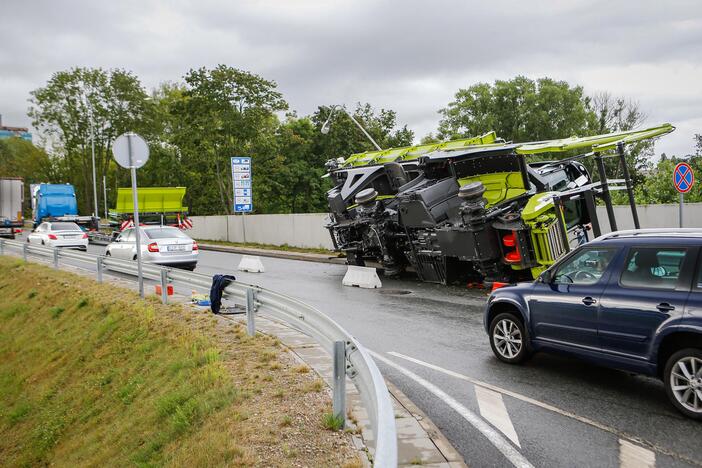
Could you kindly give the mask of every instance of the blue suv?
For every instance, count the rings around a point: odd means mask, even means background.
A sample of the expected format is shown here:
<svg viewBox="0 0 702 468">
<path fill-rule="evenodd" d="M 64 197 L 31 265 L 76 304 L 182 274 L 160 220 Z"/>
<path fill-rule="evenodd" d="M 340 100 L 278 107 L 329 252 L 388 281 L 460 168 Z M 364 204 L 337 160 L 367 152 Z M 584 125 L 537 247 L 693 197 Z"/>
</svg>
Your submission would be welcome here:
<svg viewBox="0 0 702 468">
<path fill-rule="evenodd" d="M 521 283 L 496 289 L 488 299 L 484 320 L 494 354 L 502 361 L 515 364 L 522 362 L 533 352 L 542 351 L 567 353 L 605 366 L 659 377 L 663 380 L 667 394 L 675 407 L 689 418 L 702 419 L 702 231 L 681 229 L 622 231 L 602 236 L 574 250 L 539 276 L 533 283 Z"/>
</svg>

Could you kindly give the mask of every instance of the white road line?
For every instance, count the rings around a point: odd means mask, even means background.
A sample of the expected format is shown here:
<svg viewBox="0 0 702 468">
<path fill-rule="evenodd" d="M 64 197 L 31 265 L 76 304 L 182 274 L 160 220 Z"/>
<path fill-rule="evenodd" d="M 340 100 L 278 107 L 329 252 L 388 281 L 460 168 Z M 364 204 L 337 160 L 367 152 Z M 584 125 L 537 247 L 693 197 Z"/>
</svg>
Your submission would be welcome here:
<svg viewBox="0 0 702 468">
<path fill-rule="evenodd" d="M 395 352 L 387 352 L 391 355 L 437 371 L 456 378 L 470 382 L 476 385 L 514 398 L 531 404 L 547 410 L 579 421 L 592 426 L 628 439 L 632 439 L 631 437 L 627 437 L 617 430 L 609 426 L 579 415 L 561 409 L 520 394 L 467 376 L 423 361 L 418 359 Z"/>
<path fill-rule="evenodd" d="M 655 453 L 643 447 L 633 444 L 627 440 L 619 439 L 620 449 L 620 468 L 654 468 L 656 459 Z"/>
<path fill-rule="evenodd" d="M 518 437 L 512 423 L 500 393 L 490 390 L 480 386 L 474 385 L 475 392 L 481 415 L 498 429 L 514 443 L 517 447 L 521 448 Z"/>
<path fill-rule="evenodd" d="M 388 354 L 437 371 L 456 378 L 473 383 L 473 384 L 511 397 L 580 422 L 610 433 L 615 435 L 619 438 L 635 443 L 643 444 L 662 454 L 668 455 L 677 459 L 681 459 L 693 465 L 702 466 L 699 460 L 694 460 L 688 457 L 659 446 L 635 436 L 625 433 L 605 424 L 590 419 L 537 400 L 467 376 L 420 360 L 397 352 L 388 352 Z"/>
<path fill-rule="evenodd" d="M 416 382 L 437 397 L 458 413 L 469 423 L 486 437 L 515 467 L 526 468 L 533 468 L 529 461 L 518 451 L 498 432 L 481 418 L 449 395 L 433 384 L 412 372 L 375 352 L 369 350 L 368 352 L 377 360 L 382 362 L 398 371 Z"/>
</svg>

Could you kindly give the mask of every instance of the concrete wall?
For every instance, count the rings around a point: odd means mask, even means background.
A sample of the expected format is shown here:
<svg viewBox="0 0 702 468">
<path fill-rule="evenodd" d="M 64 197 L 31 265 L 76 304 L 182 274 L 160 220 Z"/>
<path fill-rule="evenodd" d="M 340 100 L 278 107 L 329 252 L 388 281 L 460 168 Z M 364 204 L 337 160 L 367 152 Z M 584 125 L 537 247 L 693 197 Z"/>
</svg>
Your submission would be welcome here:
<svg viewBox="0 0 702 468">
<path fill-rule="evenodd" d="M 679 226 L 679 204 L 661 204 L 659 205 L 638 205 L 637 210 L 639 217 L 641 228 L 675 228 Z M 683 217 L 684 227 L 689 228 L 702 228 L 702 203 L 686 203 L 684 206 Z M 632 215 L 629 205 L 616 205 L 614 209 L 618 230 L 634 228 Z M 597 209 L 600 226 L 603 233 L 611 232 L 606 210 L 604 206 L 598 206 Z"/>
<path fill-rule="evenodd" d="M 194 238 L 206 240 L 224 240 L 232 242 L 245 242 L 278 245 L 285 244 L 296 247 L 333 249 L 333 245 L 329 233 L 323 226 L 328 215 L 323 213 L 319 214 L 309 214 L 238 215 L 226 216 L 195 216 L 191 218 L 193 222 L 193 229 L 188 232 Z"/>
<path fill-rule="evenodd" d="M 332 249 L 333 245 L 328 232 L 324 227 L 327 214 L 312 214 L 239 215 L 231 216 L 196 216 L 191 218 L 194 226 L 189 233 L 194 238 L 206 240 L 218 240 L 234 242 L 244 242 L 312 248 L 321 248 Z M 678 227 L 678 204 L 671 205 L 641 205 L 637 207 L 642 228 Z M 684 209 L 684 226 L 702 228 L 702 203 L 688 203 Z M 614 206 L 618 229 L 633 229 L 633 222 L 629 205 Z M 598 205 L 598 216 L 602 232 L 611 232 L 605 207 Z"/>
</svg>

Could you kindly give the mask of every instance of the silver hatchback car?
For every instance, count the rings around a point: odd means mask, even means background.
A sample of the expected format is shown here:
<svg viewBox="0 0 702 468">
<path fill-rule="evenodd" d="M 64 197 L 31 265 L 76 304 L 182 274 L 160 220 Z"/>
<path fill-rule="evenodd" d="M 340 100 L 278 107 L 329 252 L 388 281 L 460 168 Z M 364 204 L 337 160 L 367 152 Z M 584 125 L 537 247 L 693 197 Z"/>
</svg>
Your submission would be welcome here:
<svg viewBox="0 0 702 468">
<path fill-rule="evenodd" d="M 142 261 L 167 266 L 171 266 L 190 270 L 194 270 L 197 264 L 199 250 L 197 242 L 177 228 L 165 226 L 142 226 L 140 229 Z M 118 237 L 106 247 L 105 255 L 121 259 L 137 260 L 135 227 L 122 231 Z"/>
</svg>

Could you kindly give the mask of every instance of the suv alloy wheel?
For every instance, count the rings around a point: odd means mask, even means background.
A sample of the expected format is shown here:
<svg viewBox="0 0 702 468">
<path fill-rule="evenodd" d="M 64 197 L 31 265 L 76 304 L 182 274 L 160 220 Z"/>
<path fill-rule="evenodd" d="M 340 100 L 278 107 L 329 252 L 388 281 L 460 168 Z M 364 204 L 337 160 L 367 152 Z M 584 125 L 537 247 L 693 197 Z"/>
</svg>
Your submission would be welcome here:
<svg viewBox="0 0 702 468">
<path fill-rule="evenodd" d="M 519 363 L 525 360 L 528 354 L 527 348 L 526 337 L 522 321 L 512 313 L 501 313 L 492 320 L 490 327 L 490 344 L 495 355 L 502 361 L 508 363 Z"/>
<path fill-rule="evenodd" d="M 688 348 L 679 351 L 672 355 L 668 360 L 665 368 L 664 381 L 666 392 L 674 406 L 686 416 L 696 419 L 702 419 L 702 349 Z"/>
</svg>

